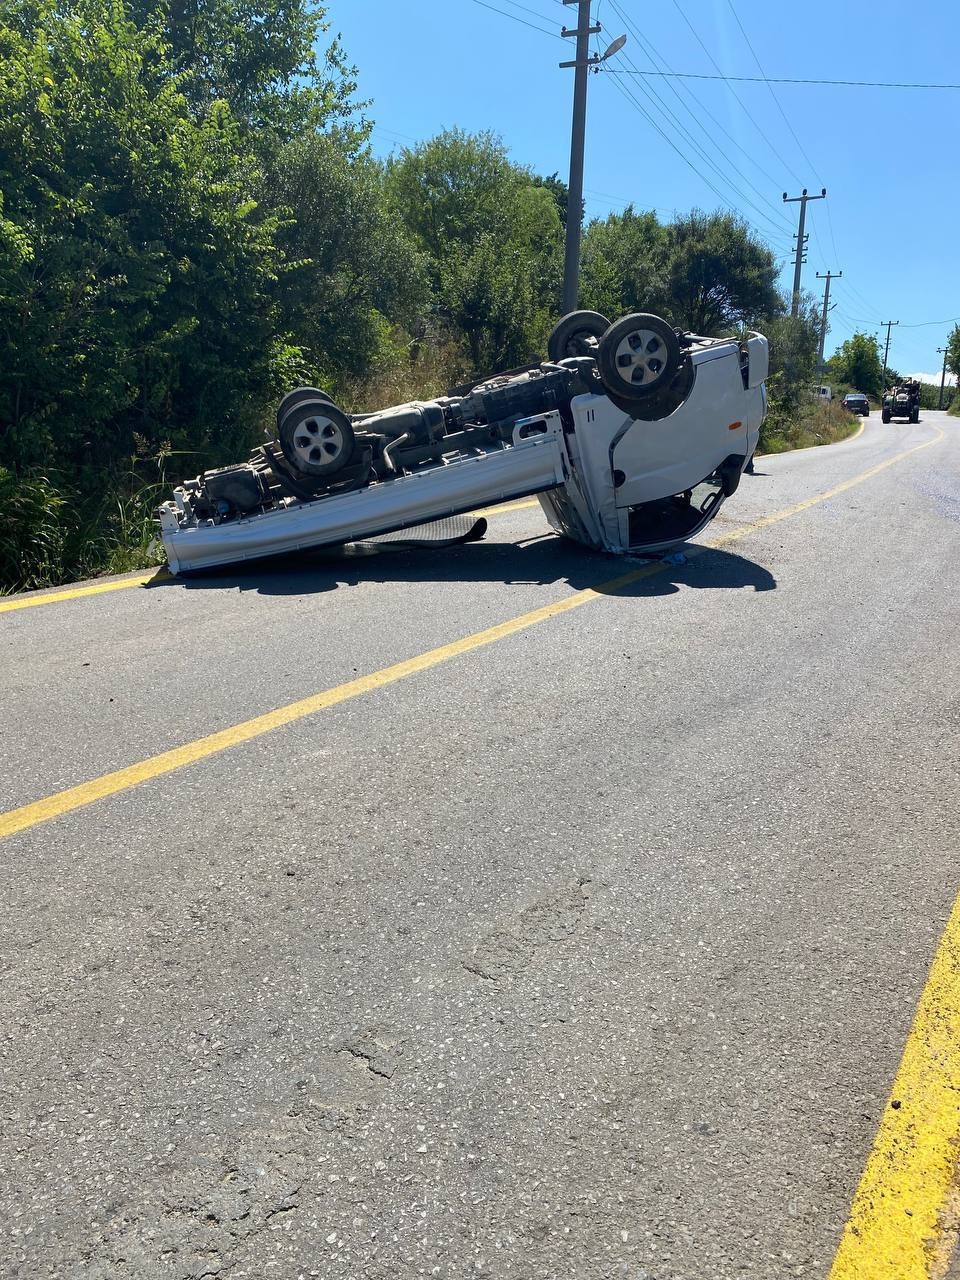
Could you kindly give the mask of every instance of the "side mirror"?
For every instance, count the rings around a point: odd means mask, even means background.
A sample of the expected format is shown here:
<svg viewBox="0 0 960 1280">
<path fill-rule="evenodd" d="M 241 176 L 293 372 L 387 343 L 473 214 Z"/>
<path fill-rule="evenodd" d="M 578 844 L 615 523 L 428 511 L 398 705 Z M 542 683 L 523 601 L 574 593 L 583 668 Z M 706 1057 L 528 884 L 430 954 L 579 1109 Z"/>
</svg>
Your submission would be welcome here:
<svg viewBox="0 0 960 1280">
<path fill-rule="evenodd" d="M 753 332 L 747 340 L 748 360 L 748 368 L 747 387 L 752 389 L 763 383 L 767 378 L 769 371 L 769 345 L 765 336 Z"/>
</svg>

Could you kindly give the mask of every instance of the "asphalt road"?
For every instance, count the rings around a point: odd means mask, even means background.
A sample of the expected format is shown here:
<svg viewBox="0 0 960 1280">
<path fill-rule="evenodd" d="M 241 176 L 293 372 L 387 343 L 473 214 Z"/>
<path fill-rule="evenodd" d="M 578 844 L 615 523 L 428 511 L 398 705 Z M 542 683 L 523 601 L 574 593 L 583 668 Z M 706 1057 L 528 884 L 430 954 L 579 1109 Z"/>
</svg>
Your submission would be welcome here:
<svg viewBox="0 0 960 1280">
<path fill-rule="evenodd" d="M 918 426 L 878 423 L 840 446 L 763 459 L 703 537 L 723 544 L 461 654 L 14 834 L 1 842 L 0 1275 L 18 1280 L 129 1280 L 474 1277 L 550 1280 L 705 1280 L 827 1276 L 958 888 L 960 673 L 960 423 L 928 412 Z M 536 506 L 493 514 L 486 541 L 453 550 L 323 556 L 42 605 L 0 615 L 1 809 L 20 807 L 554 603 L 619 574 L 623 566 L 554 540 Z M 897 457 L 897 461 L 822 501 L 821 495 Z"/>
</svg>

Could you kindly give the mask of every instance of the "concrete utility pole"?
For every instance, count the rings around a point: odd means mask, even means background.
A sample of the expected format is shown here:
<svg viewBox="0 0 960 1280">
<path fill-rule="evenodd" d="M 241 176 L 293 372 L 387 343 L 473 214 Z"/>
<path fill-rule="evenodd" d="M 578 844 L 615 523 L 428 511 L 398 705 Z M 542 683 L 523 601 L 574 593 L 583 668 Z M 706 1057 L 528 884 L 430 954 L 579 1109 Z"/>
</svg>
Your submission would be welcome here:
<svg viewBox="0 0 960 1280">
<path fill-rule="evenodd" d="M 830 283 L 832 279 L 842 277 L 843 272 L 833 273 L 829 271 L 823 275 L 817 271 L 816 278 L 825 280 L 823 309 L 822 313 L 817 372 L 817 382 L 820 383 L 822 377 L 824 348 L 827 329 L 827 315 L 829 304 Z"/>
<path fill-rule="evenodd" d="M 890 343 L 891 327 L 899 324 L 899 320 L 893 321 L 881 322 L 881 327 L 887 326 L 887 333 L 884 357 L 882 379 L 883 389 L 886 389 L 887 362 Z"/>
<path fill-rule="evenodd" d="M 562 29 L 563 37 L 577 37 L 576 60 L 559 64 L 563 68 L 575 67 L 575 79 L 570 168 L 567 214 L 563 292 L 563 310 L 565 314 L 577 309 L 579 277 L 587 91 L 587 78 L 589 67 L 600 60 L 589 56 L 589 36 L 602 30 L 599 24 L 591 26 L 590 20 L 591 0 L 563 0 L 564 4 L 578 4 L 578 24 L 575 30 Z"/>
<path fill-rule="evenodd" d="M 949 347 L 937 349 L 938 353 L 943 353 L 943 362 L 940 391 L 938 405 L 938 409 L 942 410 L 943 406 L 946 368 L 947 356 L 949 351 Z"/>
<path fill-rule="evenodd" d="M 799 226 L 796 235 L 797 243 L 791 311 L 791 316 L 796 317 L 799 311 L 800 293 L 801 268 L 804 258 L 807 237 L 804 233 L 806 204 L 810 201 L 826 198 L 827 191 L 824 186 L 819 196 L 810 196 L 804 187 L 800 196 L 791 198 L 784 191 L 783 196 L 783 202 L 800 202 Z"/>
</svg>

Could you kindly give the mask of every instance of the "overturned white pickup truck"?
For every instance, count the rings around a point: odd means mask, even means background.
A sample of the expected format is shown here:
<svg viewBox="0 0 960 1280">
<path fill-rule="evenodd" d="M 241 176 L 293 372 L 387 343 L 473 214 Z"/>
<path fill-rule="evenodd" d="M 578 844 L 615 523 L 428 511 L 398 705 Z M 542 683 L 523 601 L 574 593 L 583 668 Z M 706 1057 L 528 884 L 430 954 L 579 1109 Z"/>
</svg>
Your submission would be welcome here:
<svg viewBox="0 0 960 1280">
<path fill-rule="evenodd" d="M 258 448 L 245 464 L 209 471 L 177 488 L 158 513 L 170 569 L 175 574 L 389 533 L 535 493 L 555 531 L 597 550 L 637 554 L 664 550 L 698 534 L 737 487 L 744 467 L 755 449 L 766 406 L 767 340 L 754 332 L 745 340 L 700 338 L 674 329 L 657 316 L 636 313 L 611 324 L 597 313 L 580 311 L 563 317 L 549 338 L 547 363 L 486 379 L 433 401 L 409 403 L 374 414 L 347 415 L 319 388 L 301 388 L 286 395 L 277 412 L 278 438 Z"/>
</svg>

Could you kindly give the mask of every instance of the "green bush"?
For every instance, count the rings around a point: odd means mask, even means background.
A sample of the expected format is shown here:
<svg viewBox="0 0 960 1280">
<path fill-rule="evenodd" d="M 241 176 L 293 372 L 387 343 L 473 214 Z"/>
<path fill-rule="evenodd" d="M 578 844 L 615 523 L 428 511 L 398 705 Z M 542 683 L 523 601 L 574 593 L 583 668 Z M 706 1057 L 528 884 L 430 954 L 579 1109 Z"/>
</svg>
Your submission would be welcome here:
<svg viewBox="0 0 960 1280">
<path fill-rule="evenodd" d="M 63 494 L 43 475 L 36 474 L 21 478 L 0 466 L 0 590 L 23 590 L 50 585 L 59 579 L 69 528 L 69 505 Z"/>
</svg>

